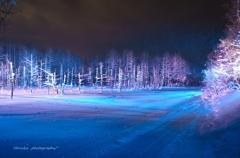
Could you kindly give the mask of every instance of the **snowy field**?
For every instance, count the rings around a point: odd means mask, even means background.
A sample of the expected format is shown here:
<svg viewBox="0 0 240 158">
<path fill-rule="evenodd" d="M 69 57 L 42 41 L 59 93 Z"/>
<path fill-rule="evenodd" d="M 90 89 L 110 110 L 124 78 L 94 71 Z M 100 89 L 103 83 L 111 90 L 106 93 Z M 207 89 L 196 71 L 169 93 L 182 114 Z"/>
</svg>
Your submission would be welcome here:
<svg viewBox="0 0 240 158">
<path fill-rule="evenodd" d="M 157 91 L 149 90 L 129 91 L 123 90 L 122 92 L 106 90 L 102 92 L 87 89 L 80 93 L 75 89 L 72 91 L 68 89 L 63 96 L 57 96 L 47 95 L 46 90 L 34 90 L 31 94 L 20 89 L 15 91 L 14 95 L 14 99 L 10 99 L 9 92 L 3 91 L 0 95 L 0 158 L 48 158 L 52 157 L 63 158 L 70 158 L 74 157 L 85 158 L 105 157 L 122 158 L 151 158 L 171 157 L 182 158 L 207 158 L 224 157 L 234 158 L 240 157 L 240 102 L 238 101 L 240 97 L 240 93 L 236 93 L 226 96 L 223 101 L 210 104 L 202 101 L 201 96 L 202 92 L 200 88 L 191 87 L 193 88 L 166 88 Z"/>
</svg>

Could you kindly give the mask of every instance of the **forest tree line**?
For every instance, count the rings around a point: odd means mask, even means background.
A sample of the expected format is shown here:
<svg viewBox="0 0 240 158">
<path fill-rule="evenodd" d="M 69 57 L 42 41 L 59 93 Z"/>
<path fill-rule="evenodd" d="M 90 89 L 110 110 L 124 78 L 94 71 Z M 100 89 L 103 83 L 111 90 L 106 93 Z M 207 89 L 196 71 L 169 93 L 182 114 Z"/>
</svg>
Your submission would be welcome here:
<svg viewBox="0 0 240 158">
<path fill-rule="evenodd" d="M 86 61 L 77 55 L 71 52 L 58 49 L 57 50 L 49 49 L 42 51 L 35 48 L 29 48 L 25 46 L 12 44 L 0 44 L 0 85 L 2 90 L 7 89 L 23 88 L 25 90 L 29 89 L 32 93 L 33 88 L 37 87 L 40 89 L 47 86 L 53 89 L 58 89 L 63 95 L 65 86 L 72 88 L 77 86 L 80 92 L 83 86 L 91 86 L 102 91 L 103 87 L 107 87 L 121 91 L 122 88 L 131 89 L 161 89 L 162 87 L 181 86 L 185 86 L 189 84 L 190 69 L 186 61 L 181 56 L 179 53 L 170 54 L 169 52 L 161 56 L 150 57 L 148 53 L 143 53 L 138 57 L 131 51 L 125 51 L 120 54 L 114 50 L 109 51 L 107 54 L 100 58 L 92 58 Z"/>
</svg>

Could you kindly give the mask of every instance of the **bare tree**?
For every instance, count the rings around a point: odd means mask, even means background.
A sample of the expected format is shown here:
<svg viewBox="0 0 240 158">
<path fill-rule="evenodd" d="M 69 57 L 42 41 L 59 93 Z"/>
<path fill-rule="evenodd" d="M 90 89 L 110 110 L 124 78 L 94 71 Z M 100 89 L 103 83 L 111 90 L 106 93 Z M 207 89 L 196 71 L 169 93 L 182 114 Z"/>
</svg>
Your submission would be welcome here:
<svg viewBox="0 0 240 158">
<path fill-rule="evenodd" d="M 119 68 L 118 80 L 118 84 L 119 92 L 121 92 L 123 79 L 123 72 L 121 68 Z"/>
<path fill-rule="evenodd" d="M 132 51 L 130 51 L 126 53 L 126 67 L 125 65 L 126 69 L 125 73 L 126 75 L 126 88 L 129 90 L 133 88 L 135 83 L 135 74 L 134 70 L 135 66 L 135 60 L 134 55 Z"/>
<path fill-rule="evenodd" d="M 92 73 L 92 69 L 90 68 L 88 68 L 88 79 L 87 77 L 88 83 L 91 87 L 92 86 L 94 85 L 93 82 Z"/>
<path fill-rule="evenodd" d="M 137 68 L 137 80 L 136 78 L 137 82 L 137 87 L 138 89 L 142 89 L 143 85 L 143 72 L 140 65 L 138 65 Z"/>
<path fill-rule="evenodd" d="M 21 2 L 21 0 L 1 0 L 0 5 L 0 27 L 4 27 L 5 28 L 9 23 L 16 12 L 17 11 L 13 9 L 15 8 L 17 4 Z"/>
<path fill-rule="evenodd" d="M 29 74 L 29 84 L 31 92 L 32 94 L 33 90 L 34 83 L 38 81 L 39 70 L 38 67 L 36 54 L 30 53 L 31 54 L 26 54 L 25 58 L 24 56 L 26 66 L 26 70 Z"/>
<path fill-rule="evenodd" d="M 57 95 L 58 93 L 56 85 L 56 72 L 52 73 L 49 72 L 45 70 L 43 70 L 47 75 L 47 79 L 45 83 L 47 85 L 51 87 L 52 87 L 53 93 L 54 97 L 56 93 Z M 50 93 L 50 89 L 48 86 L 48 96 Z"/>
<path fill-rule="evenodd" d="M 11 99 L 13 99 L 14 83 L 14 76 L 15 74 L 13 72 L 13 67 L 12 62 L 8 62 L 9 66 L 10 82 L 11 84 Z"/>
<path fill-rule="evenodd" d="M 111 89 L 112 92 L 114 87 L 115 86 L 116 80 L 116 69 L 118 68 L 117 65 L 118 67 L 117 61 L 118 55 L 116 51 L 115 50 L 111 50 L 108 55 L 106 67 L 107 71 L 106 75 L 107 74 L 108 83 Z"/>
<path fill-rule="evenodd" d="M 41 89 L 42 87 L 43 73 L 42 68 L 43 70 L 43 63 L 41 59 L 39 63 L 40 64 L 39 67 L 38 82 L 38 88 Z"/>
<path fill-rule="evenodd" d="M 1 67 L 0 72 L 0 81 L 1 91 L 3 91 L 4 83 L 4 65 L 3 61 L 4 57 L 3 50 L 2 46 L 0 46 L 0 62 L 1 60 L 0 65 L 0 69 Z"/>
<path fill-rule="evenodd" d="M 0 67 L 1 68 L 0 72 L 1 72 L 0 84 L 1 88 L 1 92 L 3 92 L 4 86 L 4 66 L 2 61 Z"/>
<path fill-rule="evenodd" d="M 100 73 L 100 92 L 102 92 L 103 84 L 104 75 L 103 72 L 103 63 L 101 62 L 99 63 L 100 69 L 99 67 Z"/>
<path fill-rule="evenodd" d="M 149 71 L 148 66 L 149 68 L 148 63 L 149 59 L 148 58 L 148 54 L 144 52 L 142 55 L 141 60 L 141 64 L 142 78 L 142 85 L 143 87 L 141 88 L 147 88 L 147 87 L 149 84 Z"/>
<path fill-rule="evenodd" d="M 152 83 L 153 81 L 152 86 L 153 84 L 153 89 L 157 89 L 160 88 L 161 83 L 160 81 L 161 77 L 160 79 L 161 75 L 161 58 L 159 57 L 155 57 L 153 60 L 152 65 L 153 63 L 152 67 L 153 71 L 152 69 L 152 75 L 153 79 Z"/>
</svg>

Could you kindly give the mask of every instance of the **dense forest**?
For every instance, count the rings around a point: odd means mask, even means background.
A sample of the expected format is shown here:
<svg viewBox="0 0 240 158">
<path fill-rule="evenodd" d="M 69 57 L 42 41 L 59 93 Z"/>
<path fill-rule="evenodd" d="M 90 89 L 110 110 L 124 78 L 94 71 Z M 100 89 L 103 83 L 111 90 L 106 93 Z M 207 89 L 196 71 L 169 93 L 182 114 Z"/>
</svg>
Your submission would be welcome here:
<svg viewBox="0 0 240 158">
<path fill-rule="evenodd" d="M 72 52 L 56 49 L 39 50 L 35 48 L 30 48 L 22 45 L 8 44 L 1 44 L 0 49 L 1 58 L 0 63 L 0 85 L 2 90 L 7 89 L 22 88 L 26 90 L 28 89 L 32 92 L 34 87 L 36 88 L 48 87 L 56 90 L 56 93 L 64 93 L 64 87 L 78 87 L 79 92 L 83 86 L 91 86 L 102 91 L 103 87 L 107 87 L 121 91 L 122 88 L 131 89 L 160 89 L 161 87 L 182 86 L 193 84 L 193 75 L 187 62 L 183 59 L 179 53 L 172 54 L 167 52 L 161 56 L 150 57 L 148 53 L 143 53 L 137 57 L 135 56 L 134 52 L 125 50 L 121 54 L 112 49 L 105 55 L 84 60 Z"/>
</svg>

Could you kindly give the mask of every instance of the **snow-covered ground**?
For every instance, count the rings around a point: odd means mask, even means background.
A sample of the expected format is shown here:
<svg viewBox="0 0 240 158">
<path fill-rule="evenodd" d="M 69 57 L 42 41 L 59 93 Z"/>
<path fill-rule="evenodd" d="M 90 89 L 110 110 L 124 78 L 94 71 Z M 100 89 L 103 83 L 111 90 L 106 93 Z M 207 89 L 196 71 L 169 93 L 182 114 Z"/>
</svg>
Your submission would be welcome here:
<svg viewBox="0 0 240 158">
<path fill-rule="evenodd" d="M 165 157 L 196 158 L 227 157 L 236 158 L 240 156 L 240 102 L 238 101 L 240 97 L 240 93 L 229 94 L 221 102 L 217 102 L 212 105 L 203 101 L 200 96 L 202 93 L 200 88 L 191 87 L 193 88 L 164 88 L 158 91 L 150 90 L 135 90 L 131 91 L 123 90 L 122 92 L 105 90 L 101 93 L 97 90 L 86 89 L 80 93 L 75 88 L 72 92 L 69 88 L 64 96 L 57 96 L 47 95 L 46 90 L 34 90 L 33 95 L 20 89 L 14 92 L 14 99 L 9 99 L 9 92 L 3 91 L 0 95 L 0 158 L 31 158 L 42 157 L 46 158 L 55 157 L 61 158 L 76 157 L 90 158 L 95 157 L 117 157 L 122 158 L 128 157 L 133 158 L 148 157 Z"/>
</svg>

